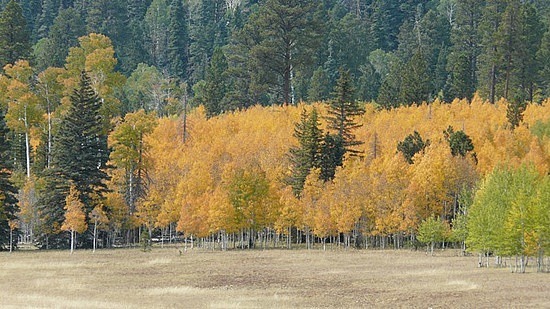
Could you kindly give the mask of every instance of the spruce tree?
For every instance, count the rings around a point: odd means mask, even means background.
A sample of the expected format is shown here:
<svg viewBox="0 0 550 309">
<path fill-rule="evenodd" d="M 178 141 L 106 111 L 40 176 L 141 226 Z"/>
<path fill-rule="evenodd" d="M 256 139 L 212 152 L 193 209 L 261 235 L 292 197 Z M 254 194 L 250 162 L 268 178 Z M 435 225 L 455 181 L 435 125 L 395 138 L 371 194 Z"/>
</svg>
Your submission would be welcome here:
<svg viewBox="0 0 550 309">
<path fill-rule="evenodd" d="M 413 158 L 415 154 L 423 150 L 430 144 L 429 140 L 424 141 L 418 132 L 414 130 L 414 133 L 407 136 L 403 141 L 399 142 L 398 141 L 397 150 L 403 154 L 406 160 L 409 164 L 413 164 Z"/>
<path fill-rule="evenodd" d="M 168 61 L 168 67 L 170 76 L 176 77 L 182 81 L 187 79 L 188 51 L 188 13 L 186 4 L 182 4 L 182 0 L 172 0 L 169 7 L 169 17 L 168 40 L 168 49 L 167 53 Z"/>
<path fill-rule="evenodd" d="M 399 100 L 401 104 L 410 105 L 414 103 L 419 105 L 428 100 L 432 91 L 431 79 L 428 70 L 428 64 L 426 58 L 419 49 L 402 69 L 401 74 L 401 85 L 399 95 Z"/>
<path fill-rule="evenodd" d="M 463 130 L 454 131 L 454 127 L 450 126 L 443 132 L 445 139 L 449 144 L 451 151 L 452 156 L 458 156 L 465 157 L 468 152 L 472 152 L 474 150 L 474 146 L 471 139 Z M 473 153 L 473 154 L 475 158 L 475 153 Z"/>
<path fill-rule="evenodd" d="M 340 135 L 334 134 L 326 133 L 323 138 L 320 148 L 320 160 L 319 164 L 320 172 L 320 179 L 326 182 L 334 179 L 337 167 L 342 166 L 344 157 L 346 150 L 344 145 L 345 143 Z"/>
<path fill-rule="evenodd" d="M 352 155 L 358 155 L 362 152 L 352 148 L 354 147 L 363 144 L 363 142 L 356 140 L 356 138 L 352 131 L 362 126 L 355 121 L 355 118 L 364 114 L 365 110 L 361 107 L 359 105 L 354 98 L 354 90 L 349 72 L 350 71 L 340 70 L 340 76 L 338 80 L 333 94 L 334 98 L 329 103 L 327 120 L 329 129 L 335 131 L 338 136 L 342 139 L 345 151 L 350 153 Z"/>
<path fill-rule="evenodd" d="M 107 137 L 103 127 L 103 121 L 99 112 L 101 105 L 101 100 L 91 86 L 90 79 L 86 73 L 82 72 L 78 87 L 74 91 L 70 98 L 71 104 L 67 113 L 61 122 L 59 130 L 53 141 L 52 166 L 60 170 L 61 175 L 74 183 L 77 189 L 81 194 L 81 199 L 84 204 L 87 213 L 93 209 L 92 197 L 96 194 L 100 195 L 106 191 L 106 186 L 104 182 L 108 177 L 105 171 L 108 158 Z"/>
<path fill-rule="evenodd" d="M 224 99 L 228 88 L 227 73 L 226 73 L 228 66 L 226 58 L 221 48 L 216 48 L 212 57 L 211 63 L 207 71 L 205 83 L 205 95 L 204 102 L 207 114 L 210 117 L 220 114 L 229 109 L 228 106 L 224 106 Z"/>
<path fill-rule="evenodd" d="M 287 183 L 292 187 L 294 195 L 299 197 L 303 189 L 306 179 L 312 168 L 320 167 L 320 162 L 322 135 L 319 122 L 317 109 L 313 108 L 309 114 L 306 110 L 302 111 L 300 122 L 295 125 L 294 136 L 298 141 L 299 145 L 290 149 L 289 153 L 289 157 L 291 164 L 291 176 L 287 179 Z"/>
<path fill-rule="evenodd" d="M 16 196 L 17 190 L 10 181 L 11 174 L 9 152 L 10 146 L 7 137 L 9 130 L 6 125 L 2 109 L 0 109 L 0 250 L 8 248 L 10 244 L 10 228 L 9 224 L 10 220 L 16 219 L 16 213 L 18 209 Z"/>
<path fill-rule="evenodd" d="M 15 0 L 11 0 L 0 15 L 0 68 L 3 68 L 7 64 L 12 64 L 21 59 L 27 59 L 31 54 L 30 36 L 27 30 L 26 22 L 23 16 L 22 8 L 20 6 Z"/>
<path fill-rule="evenodd" d="M 78 38 L 86 34 L 84 21 L 78 12 L 78 11 L 73 8 L 69 8 L 61 11 L 55 19 L 53 24 L 50 28 L 48 36 L 50 43 L 48 51 L 48 57 L 50 60 L 49 66 L 58 67 L 63 67 L 70 48 L 78 45 Z"/>
</svg>

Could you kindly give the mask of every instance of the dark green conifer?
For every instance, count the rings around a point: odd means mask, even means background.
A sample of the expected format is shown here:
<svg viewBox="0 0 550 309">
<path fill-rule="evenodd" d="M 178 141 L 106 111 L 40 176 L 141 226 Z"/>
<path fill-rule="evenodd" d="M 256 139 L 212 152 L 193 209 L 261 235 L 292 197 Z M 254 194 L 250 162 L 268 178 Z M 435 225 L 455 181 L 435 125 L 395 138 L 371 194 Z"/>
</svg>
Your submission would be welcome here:
<svg viewBox="0 0 550 309">
<path fill-rule="evenodd" d="M 10 230 L 9 221 L 16 219 L 16 213 L 18 209 L 16 196 L 17 190 L 10 181 L 11 173 L 11 169 L 9 153 L 10 146 L 7 137 L 9 130 L 6 125 L 3 112 L 0 108 L 0 250 L 8 248 L 10 244 Z"/>
<path fill-rule="evenodd" d="M 357 128 L 361 127 L 362 125 L 356 122 L 356 118 L 362 115 L 366 112 L 356 101 L 354 97 L 354 90 L 349 72 L 350 71 L 340 70 L 340 76 L 338 80 L 333 94 L 334 98 L 329 103 L 327 120 L 329 129 L 334 131 L 342 140 L 346 152 L 348 152 L 352 155 L 359 155 L 361 152 L 353 148 L 354 147 L 363 144 L 363 142 L 356 140 L 356 138 L 352 131 Z"/>
<path fill-rule="evenodd" d="M 287 183 L 292 187 L 294 194 L 298 197 L 301 195 L 306 179 L 312 168 L 319 167 L 321 158 L 321 151 L 322 133 L 319 122 L 317 109 L 313 108 L 309 114 L 306 110 L 302 111 L 300 122 L 295 125 L 294 136 L 298 141 L 299 145 L 290 149 L 289 154 L 291 165 L 291 176 L 287 179 Z"/>
<path fill-rule="evenodd" d="M 53 141 L 52 162 L 53 167 L 58 169 L 63 177 L 73 182 L 81 195 L 81 200 L 84 204 L 87 212 L 93 210 L 92 196 L 96 194 L 100 195 L 107 190 L 104 182 L 107 178 L 106 165 L 109 155 L 107 145 L 107 136 L 104 131 L 102 118 L 99 112 L 101 105 L 101 101 L 91 86 L 89 77 L 82 71 L 80 82 L 71 97 L 71 104 L 67 113 L 61 122 L 59 130 Z"/>
<path fill-rule="evenodd" d="M 21 59 L 26 59 L 30 56 L 31 50 L 30 41 L 30 37 L 25 20 L 23 16 L 21 7 L 15 0 L 11 0 L 6 6 L 0 15 L 0 68 L 3 68 L 7 64 L 12 64 Z"/>
</svg>

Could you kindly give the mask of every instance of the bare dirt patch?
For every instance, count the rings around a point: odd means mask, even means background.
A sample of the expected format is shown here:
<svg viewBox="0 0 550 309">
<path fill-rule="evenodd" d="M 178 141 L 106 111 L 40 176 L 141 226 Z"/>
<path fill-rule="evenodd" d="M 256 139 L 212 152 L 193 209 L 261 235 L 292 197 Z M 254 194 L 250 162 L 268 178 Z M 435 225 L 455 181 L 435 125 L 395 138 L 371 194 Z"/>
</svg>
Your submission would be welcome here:
<svg viewBox="0 0 550 309">
<path fill-rule="evenodd" d="M 44 308 L 286 308 L 386 308 L 390 307 L 441 308 L 550 307 L 550 274 L 540 274 L 531 269 L 528 274 L 513 274 L 505 268 L 477 269 L 477 257 L 460 257 L 453 251 L 440 252 L 435 257 L 427 256 L 422 252 L 400 251 L 289 251 L 281 250 L 216 252 L 191 250 L 181 255 L 175 248 L 156 249 L 146 253 L 133 249 L 99 251 L 93 254 L 88 251 L 77 251 L 72 256 L 66 251 L 0 253 L 0 296 L 3 308 L 39 307 Z"/>
</svg>

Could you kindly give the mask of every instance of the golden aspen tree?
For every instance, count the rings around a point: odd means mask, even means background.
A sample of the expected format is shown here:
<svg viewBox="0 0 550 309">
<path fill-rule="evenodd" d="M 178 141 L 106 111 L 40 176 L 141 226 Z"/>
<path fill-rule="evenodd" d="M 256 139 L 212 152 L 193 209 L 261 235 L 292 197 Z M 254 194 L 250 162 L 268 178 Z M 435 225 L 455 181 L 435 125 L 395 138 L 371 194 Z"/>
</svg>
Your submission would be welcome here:
<svg viewBox="0 0 550 309">
<path fill-rule="evenodd" d="M 407 190 L 410 180 L 410 172 L 411 168 L 402 155 L 398 154 L 394 154 L 391 156 L 385 156 L 373 161 L 369 169 L 371 189 L 371 196 L 366 200 L 367 206 L 367 213 L 370 213 L 372 230 L 374 235 L 388 236 L 408 231 L 413 227 L 413 223 L 416 219 L 410 215 L 410 212 L 404 210 L 407 194 Z"/>
<path fill-rule="evenodd" d="M 356 237 L 358 237 L 359 231 L 356 229 L 363 214 L 364 204 L 369 194 L 367 169 L 364 165 L 364 161 L 354 158 L 347 163 L 343 168 L 337 170 L 335 178 L 332 185 L 332 190 L 330 200 L 330 214 L 338 232 L 344 234 L 344 244 L 347 249 L 351 244 L 351 235 L 353 231 Z"/>
<path fill-rule="evenodd" d="M 65 219 L 62 224 L 61 229 L 70 232 L 71 240 L 70 248 L 72 254 L 75 248 L 75 241 L 76 233 L 83 233 L 88 227 L 86 221 L 86 215 L 84 212 L 84 205 L 79 198 L 80 194 L 73 183 L 70 187 L 69 193 L 66 198 L 65 203 Z"/>
<path fill-rule="evenodd" d="M 6 114 L 6 122 L 9 127 L 16 132 L 25 136 L 25 167 L 27 178 L 31 177 L 31 148 L 30 150 L 31 129 L 39 123 L 42 119 L 42 110 L 41 110 L 38 97 L 34 93 L 31 88 L 33 73 L 28 61 L 24 60 L 19 60 L 14 65 L 8 64 L 4 69 L 5 73 L 10 79 L 7 89 L 7 96 L 9 101 L 8 106 L 8 111 Z"/>
<path fill-rule="evenodd" d="M 320 174 L 320 169 L 313 169 L 311 173 L 306 178 L 301 198 L 301 202 L 303 209 L 303 217 L 302 224 L 298 227 L 304 231 L 306 235 L 306 245 L 309 250 L 311 247 L 311 232 L 322 239 L 323 245 L 325 242 L 327 237 L 331 236 L 335 230 L 334 226 L 331 221 L 330 214 L 330 208 L 327 200 L 328 193 L 325 193 L 326 189 L 325 183 L 319 178 Z"/>
<path fill-rule="evenodd" d="M 452 156 L 447 145 L 442 142 L 436 142 L 426 148 L 426 153 L 422 156 L 414 156 L 415 163 L 413 167 L 413 172 L 408 190 L 408 198 L 414 207 L 418 218 L 417 223 L 435 214 L 443 217 L 448 215 L 453 201 L 452 197 L 450 193 L 456 186 L 457 176 L 455 167 L 453 163 Z"/>
</svg>

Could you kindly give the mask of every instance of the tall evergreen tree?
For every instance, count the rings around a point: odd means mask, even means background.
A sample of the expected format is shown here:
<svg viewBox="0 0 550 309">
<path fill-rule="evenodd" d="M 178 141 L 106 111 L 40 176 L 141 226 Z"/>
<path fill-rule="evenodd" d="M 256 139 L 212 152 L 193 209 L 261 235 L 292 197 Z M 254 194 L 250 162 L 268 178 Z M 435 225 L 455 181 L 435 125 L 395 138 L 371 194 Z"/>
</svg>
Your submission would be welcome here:
<svg viewBox="0 0 550 309">
<path fill-rule="evenodd" d="M 10 146 L 7 137 L 9 130 L 5 122 L 3 110 L 0 109 L 0 250 L 8 248 L 10 244 L 10 225 L 9 227 L 10 220 L 16 219 L 16 213 L 18 209 L 16 196 L 17 190 L 10 181 L 11 171 L 9 152 Z"/>
<path fill-rule="evenodd" d="M 307 177 L 313 168 L 320 167 L 320 162 L 322 135 L 322 130 L 318 127 L 320 126 L 316 107 L 309 113 L 304 109 L 302 112 L 300 122 L 295 125 L 294 136 L 298 141 L 298 146 L 290 148 L 289 155 L 291 166 L 291 175 L 286 181 L 292 188 L 295 196 L 300 197 Z"/>
<path fill-rule="evenodd" d="M 124 73 L 128 74 L 134 70 L 139 63 L 150 63 L 147 51 L 144 42 L 145 36 L 143 19 L 152 0 L 135 0 L 133 1 L 128 1 L 126 10 L 127 14 L 125 21 L 128 31 L 125 44 L 122 48 L 122 51 L 118 58 L 121 59 L 121 68 Z"/>
<path fill-rule="evenodd" d="M 10 1 L 0 15 L 0 68 L 3 68 L 7 64 L 12 64 L 21 59 L 26 59 L 30 56 L 31 50 L 30 41 L 30 37 L 21 7 L 15 0 L 10 0 Z"/>
<path fill-rule="evenodd" d="M 356 140 L 356 138 L 352 131 L 357 128 L 361 127 L 363 125 L 357 123 L 355 118 L 363 115 L 365 111 L 356 101 L 354 95 L 354 89 L 349 71 L 344 70 L 340 70 L 340 75 L 333 95 L 334 97 L 329 103 L 327 120 L 329 129 L 335 131 L 337 135 L 342 139 L 345 151 L 353 155 L 358 155 L 362 152 L 352 148 L 354 147 L 363 144 L 363 142 Z"/>
<path fill-rule="evenodd" d="M 53 24 L 50 28 L 48 35 L 48 38 L 50 42 L 49 47 L 51 47 L 47 50 L 48 58 L 51 61 L 49 66 L 59 67 L 63 67 L 64 63 L 69 51 L 69 48 L 78 45 L 78 38 L 86 33 L 84 21 L 78 12 L 73 8 L 67 8 L 69 9 L 62 10 L 55 19 Z"/>
<path fill-rule="evenodd" d="M 334 179 L 337 167 L 342 166 L 346 150 L 344 145 L 344 141 L 340 135 L 336 134 L 331 134 L 327 132 L 324 136 L 320 148 L 320 160 L 319 164 L 320 172 L 320 179 L 326 182 Z"/>
<path fill-rule="evenodd" d="M 187 69 L 189 56 L 188 45 L 189 38 L 188 31 L 188 23 L 189 15 L 186 3 L 182 3 L 182 0 L 172 0 L 170 4 L 169 11 L 168 45 L 168 50 L 167 54 L 168 60 L 169 75 L 176 77 L 182 81 L 187 79 Z"/>
<path fill-rule="evenodd" d="M 39 39 L 47 37 L 50 28 L 53 23 L 56 16 L 57 16 L 60 5 L 60 0 L 42 0 L 41 11 L 39 17 L 38 17 L 33 29 L 33 36 Z"/>
<path fill-rule="evenodd" d="M 318 43 L 318 21 L 315 14 L 317 6 L 314 1 L 278 0 L 268 0 L 260 9 L 259 14 L 253 16 L 257 18 L 248 21 L 256 24 L 260 30 L 260 43 L 252 48 L 250 56 L 254 59 L 255 69 L 266 74 L 265 84 L 269 87 L 273 95 L 272 102 L 280 100 L 285 103 L 290 104 L 296 103 L 294 78 L 299 70 L 312 64 L 312 56 Z"/>
<path fill-rule="evenodd" d="M 113 46 L 117 55 L 124 55 L 124 48 L 130 36 L 128 34 L 128 25 L 125 23 L 127 14 L 126 9 L 127 8 L 125 0 L 95 0 L 87 4 L 86 24 L 88 33 L 95 33 L 102 34 L 110 38 L 113 43 Z M 118 64 L 120 67 L 125 68 L 130 65 L 123 62 L 127 60 L 122 56 Z"/>
<path fill-rule="evenodd" d="M 543 97 L 550 97 L 550 30 L 547 30 L 542 39 L 541 46 L 536 55 L 536 59 L 538 63 L 537 82 L 537 87 L 541 90 Z"/>
<path fill-rule="evenodd" d="M 207 116 L 212 117 L 230 109 L 230 106 L 226 106 L 225 101 L 225 97 L 227 90 L 227 73 L 226 73 L 228 66 L 223 50 L 220 48 L 216 48 L 212 57 L 210 65 L 207 71 L 205 83 L 205 94 L 204 102 L 207 114 Z"/>
<path fill-rule="evenodd" d="M 487 0 L 486 5 L 483 10 L 482 16 L 478 30 L 479 32 L 482 49 L 479 59 L 478 66 L 478 89 L 482 95 L 486 97 L 490 103 L 495 103 L 497 99 L 497 84 L 500 77 L 499 73 L 501 61 L 498 43 L 498 31 L 502 18 L 502 13 L 506 7 L 505 0 Z"/>
<path fill-rule="evenodd" d="M 227 34 L 225 30 L 224 19 L 226 8 L 226 4 L 224 0 L 199 0 L 191 3 L 190 10 L 191 21 L 189 30 L 190 44 L 190 57 L 189 61 L 190 69 L 190 78 L 192 82 L 196 82 L 205 78 L 207 68 L 213 53 L 215 47 L 226 45 Z"/>
<path fill-rule="evenodd" d="M 402 23 L 403 18 L 399 10 L 399 2 L 397 1 L 374 0 L 370 6 L 371 12 L 370 18 L 371 22 L 370 30 L 376 47 L 385 51 L 391 51 L 397 48 L 397 37 L 399 30 L 399 28 Z"/>
<path fill-rule="evenodd" d="M 107 138 L 99 111 L 101 107 L 101 101 L 93 89 L 88 74 L 82 72 L 79 84 L 70 98 L 71 104 L 67 113 L 61 122 L 57 136 L 54 136 L 52 159 L 52 166 L 59 169 L 61 174 L 67 179 L 72 181 L 81 194 L 81 198 L 87 212 L 93 209 L 92 197 L 96 194 L 100 195 L 106 191 L 106 186 L 104 182 L 107 178 L 106 165 L 109 155 L 107 147 Z"/>
<path fill-rule="evenodd" d="M 431 80 L 427 61 L 425 57 L 419 49 L 401 70 L 401 85 L 399 93 L 399 101 L 403 104 L 410 105 L 414 103 L 418 105 L 429 100 L 432 90 Z"/>
<path fill-rule="evenodd" d="M 514 75 L 514 85 L 512 90 L 516 96 L 524 100 L 533 101 L 535 96 L 537 79 L 537 74 L 540 68 L 541 63 L 537 61 L 537 51 L 540 50 L 542 39 L 544 35 L 545 25 L 542 23 L 541 18 L 534 6 L 529 3 L 524 3 L 521 7 L 520 11 L 519 36 L 518 47 L 514 49 L 514 55 L 516 59 L 513 73 Z"/>
</svg>

